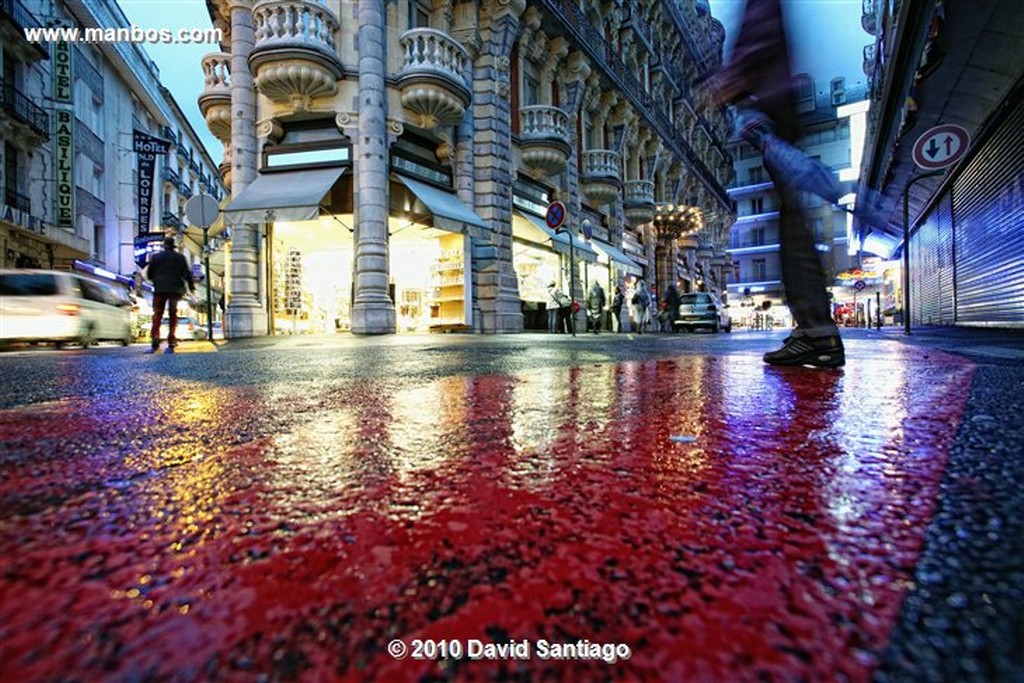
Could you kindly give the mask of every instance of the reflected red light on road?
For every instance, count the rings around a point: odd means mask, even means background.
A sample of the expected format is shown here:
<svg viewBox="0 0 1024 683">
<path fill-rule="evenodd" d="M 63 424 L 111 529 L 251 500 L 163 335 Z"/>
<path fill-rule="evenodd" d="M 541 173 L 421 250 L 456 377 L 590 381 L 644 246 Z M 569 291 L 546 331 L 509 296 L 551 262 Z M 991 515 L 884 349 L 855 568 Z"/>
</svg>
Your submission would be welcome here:
<svg viewBox="0 0 1024 683">
<path fill-rule="evenodd" d="M 187 412 L 81 402 L 0 412 L 0 445 L 21 456 L 7 460 L 0 490 L 0 555 L 9 559 L 0 580 L 0 613 L 5 645 L 2 678 L 188 676 L 216 680 L 264 673 L 280 678 L 414 680 L 432 674 L 482 681 L 504 676 L 670 680 L 868 680 L 908 585 L 973 372 L 954 357 L 899 374 L 896 361 L 852 363 L 841 373 L 765 368 L 758 359 L 684 357 L 679 360 L 541 369 L 525 374 L 414 380 L 325 381 L 323 385 L 214 390 L 218 409 L 206 423 Z M 524 661 L 423 661 L 391 658 L 385 647 L 395 638 L 623 643 L 633 651 L 629 661 L 553 661 L 534 657 Z M 144 440 L 110 439 L 120 421 L 130 420 Z M 911 350 L 898 366 L 916 363 Z"/>
</svg>

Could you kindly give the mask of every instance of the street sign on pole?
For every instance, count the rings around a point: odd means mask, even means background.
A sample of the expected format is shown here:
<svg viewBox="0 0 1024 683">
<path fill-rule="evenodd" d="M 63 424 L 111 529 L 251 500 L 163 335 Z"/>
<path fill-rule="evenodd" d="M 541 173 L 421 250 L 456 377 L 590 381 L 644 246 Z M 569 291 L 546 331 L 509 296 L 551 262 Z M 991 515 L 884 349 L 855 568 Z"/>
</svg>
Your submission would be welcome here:
<svg viewBox="0 0 1024 683">
<path fill-rule="evenodd" d="M 550 204 L 547 210 L 545 218 L 547 226 L 553 230 L 562 226 L 566 218 L 566 207 L 561 201 L 555 201 Z"/>
<path fill-rule="evenodd" d="M 965 155 L 970 145 L 970 137 L 968 132 L 960 126 L 953 124 L 943 124 L 929 129 L 918 138 L 913 148 L 913 159 L 916 165 L 925 170 L 936 170 L 945 168 L 956 163 Z"/>
<path fill-rule="evenodd" d="M 191 197 L 187 202 L 185 208 L 186 215 L 192 225 L 203 229 L 203 252 L 205 272 L 206 306 L 208 340 L 212 342 L 213 336 L 212 304 L 211 287 L 209 273 L 209 228 L 219 215 L 220 209 L 216 200 L 209 195 L 201 194 Z"/>
</svg>

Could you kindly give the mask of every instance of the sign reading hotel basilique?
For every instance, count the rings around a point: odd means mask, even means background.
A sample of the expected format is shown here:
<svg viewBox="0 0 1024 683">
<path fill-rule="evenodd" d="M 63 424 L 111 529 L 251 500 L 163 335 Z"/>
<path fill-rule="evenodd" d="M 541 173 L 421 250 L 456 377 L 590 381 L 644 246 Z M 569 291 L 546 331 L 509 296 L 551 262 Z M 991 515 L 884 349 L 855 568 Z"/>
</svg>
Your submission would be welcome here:
<svg viewBox="0 0 1024 683">
<path fill-rule="evenodd" d="M 74 230 L 76 221 L 75 211 L 74 146 L 74 122 L 72 86 L 73 80 L 71 46 L 66 42 L 58 42 L 53 44 L 53 87 L 55 134 L 56 226 Z"/>
</svg>

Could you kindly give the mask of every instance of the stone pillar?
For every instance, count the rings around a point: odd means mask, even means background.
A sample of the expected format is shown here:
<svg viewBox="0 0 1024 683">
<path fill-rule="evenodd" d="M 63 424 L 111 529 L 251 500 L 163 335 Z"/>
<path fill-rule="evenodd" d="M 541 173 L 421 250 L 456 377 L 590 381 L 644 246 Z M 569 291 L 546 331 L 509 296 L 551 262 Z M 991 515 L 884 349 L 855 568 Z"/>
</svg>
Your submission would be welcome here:
<svg viewBox="0 0 1024 683">
<path fill-rule="evenodd" d="M 662 237 L 657 240 L 655 249 L 656 273 L 659 295 L 661 297 L 669 284 L 675 285 L 678 279 L 676 269 L 676 265 L 677 257 L 675 241 L 669 238 Z"/>
<path fill-rule="evenodd" d="M 255 127 L 257 103 L 253 77 L 249 68 L 248 60 L 255 44 L 255 30 L 250 0 L 231 0 L 230 7 L 231 32 L 231 108 L 230 175 L 232 196 L 238 197 L 257 176 L 257 160 Z M 267 335 L 267 309 L 260 297 L 260 226 L 256 224 L 239 224 L 232 227 L 231 260 L 229 287 L 230 300 L 226 308 L 226 334 L 230 339 Z"/>
<path fill-rule="evenodd" d="M 511 227 L 513 182 L 510 113 L 510 57 L 519 26 L 519 19 L 525 9 L 526 0 L 485 0 L 479 14 L 488 19 L 480 26 L 481 42 L 479 54 L 474 62 L 472 108 L 474 120 L 474 159 L 473 170 L 477 192 L 475 197 L 477 213 L 489 224 L 494 253 L 492 258 L 478 260 L 475 269 L 475 297 L 479 305 L 480 315 L 477 330 L 488 333 L 518 332 L 524 329 L 517 281 L 512 262 L 512 240 Z"/>
<path fill-rule="evenodd" d="M 389 294 L 388 229 L 388 147 L 386 113 L 385 54 L 385 16 L 383 4 L 377 0 L 359 0 L 358 10 L 359 132 L 354 151 L 355 195 L 355 294 L 352 312 L 352 332 L 358 334 L 394 334 L 396 327 L 396 311 Z"/>
</svg>

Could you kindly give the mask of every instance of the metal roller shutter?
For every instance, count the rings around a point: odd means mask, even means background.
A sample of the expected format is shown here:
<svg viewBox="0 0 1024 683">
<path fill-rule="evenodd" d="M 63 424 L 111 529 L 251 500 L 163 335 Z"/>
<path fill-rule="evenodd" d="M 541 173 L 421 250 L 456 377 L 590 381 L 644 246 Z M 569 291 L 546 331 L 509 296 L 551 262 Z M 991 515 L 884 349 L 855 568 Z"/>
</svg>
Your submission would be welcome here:
<svg viewBox="0 0 1024 683">
<path fill-rule="evenodd" d="M 956 258 L 956 318 L 958 323 L 1003 324 L 1024 324 L 1024 103 L 1020 102 L 953 184 L 953 206 Z"/>
<path fill-rule="evenodd" d="M 954 277 L 955 273 L 953 244 L 954 238 L 952 208 L 952 198 L 948 192 L 941 199 L 935 213 L 935 217 L 937 229 L 937 271 L 939 283 L 938 288 L 938 303 L 940 324 L 951 325 L 955 323 L 955 290 Z"/>
<path fill-rule="evenodd" d="M 916 290 L 911 292 L 911 300 L 913 311 L 912 319 L 916 324 L 933 325 L 940 323 L 939 302 L 938 257 L 937 255 L 938 233 L 934 213 L 919 228 L 915 236 L 911 250 L 911 256 L 918 255 L 911 266 L 911 272 L 920 274 L 915 280 Z"/>
</svg>

